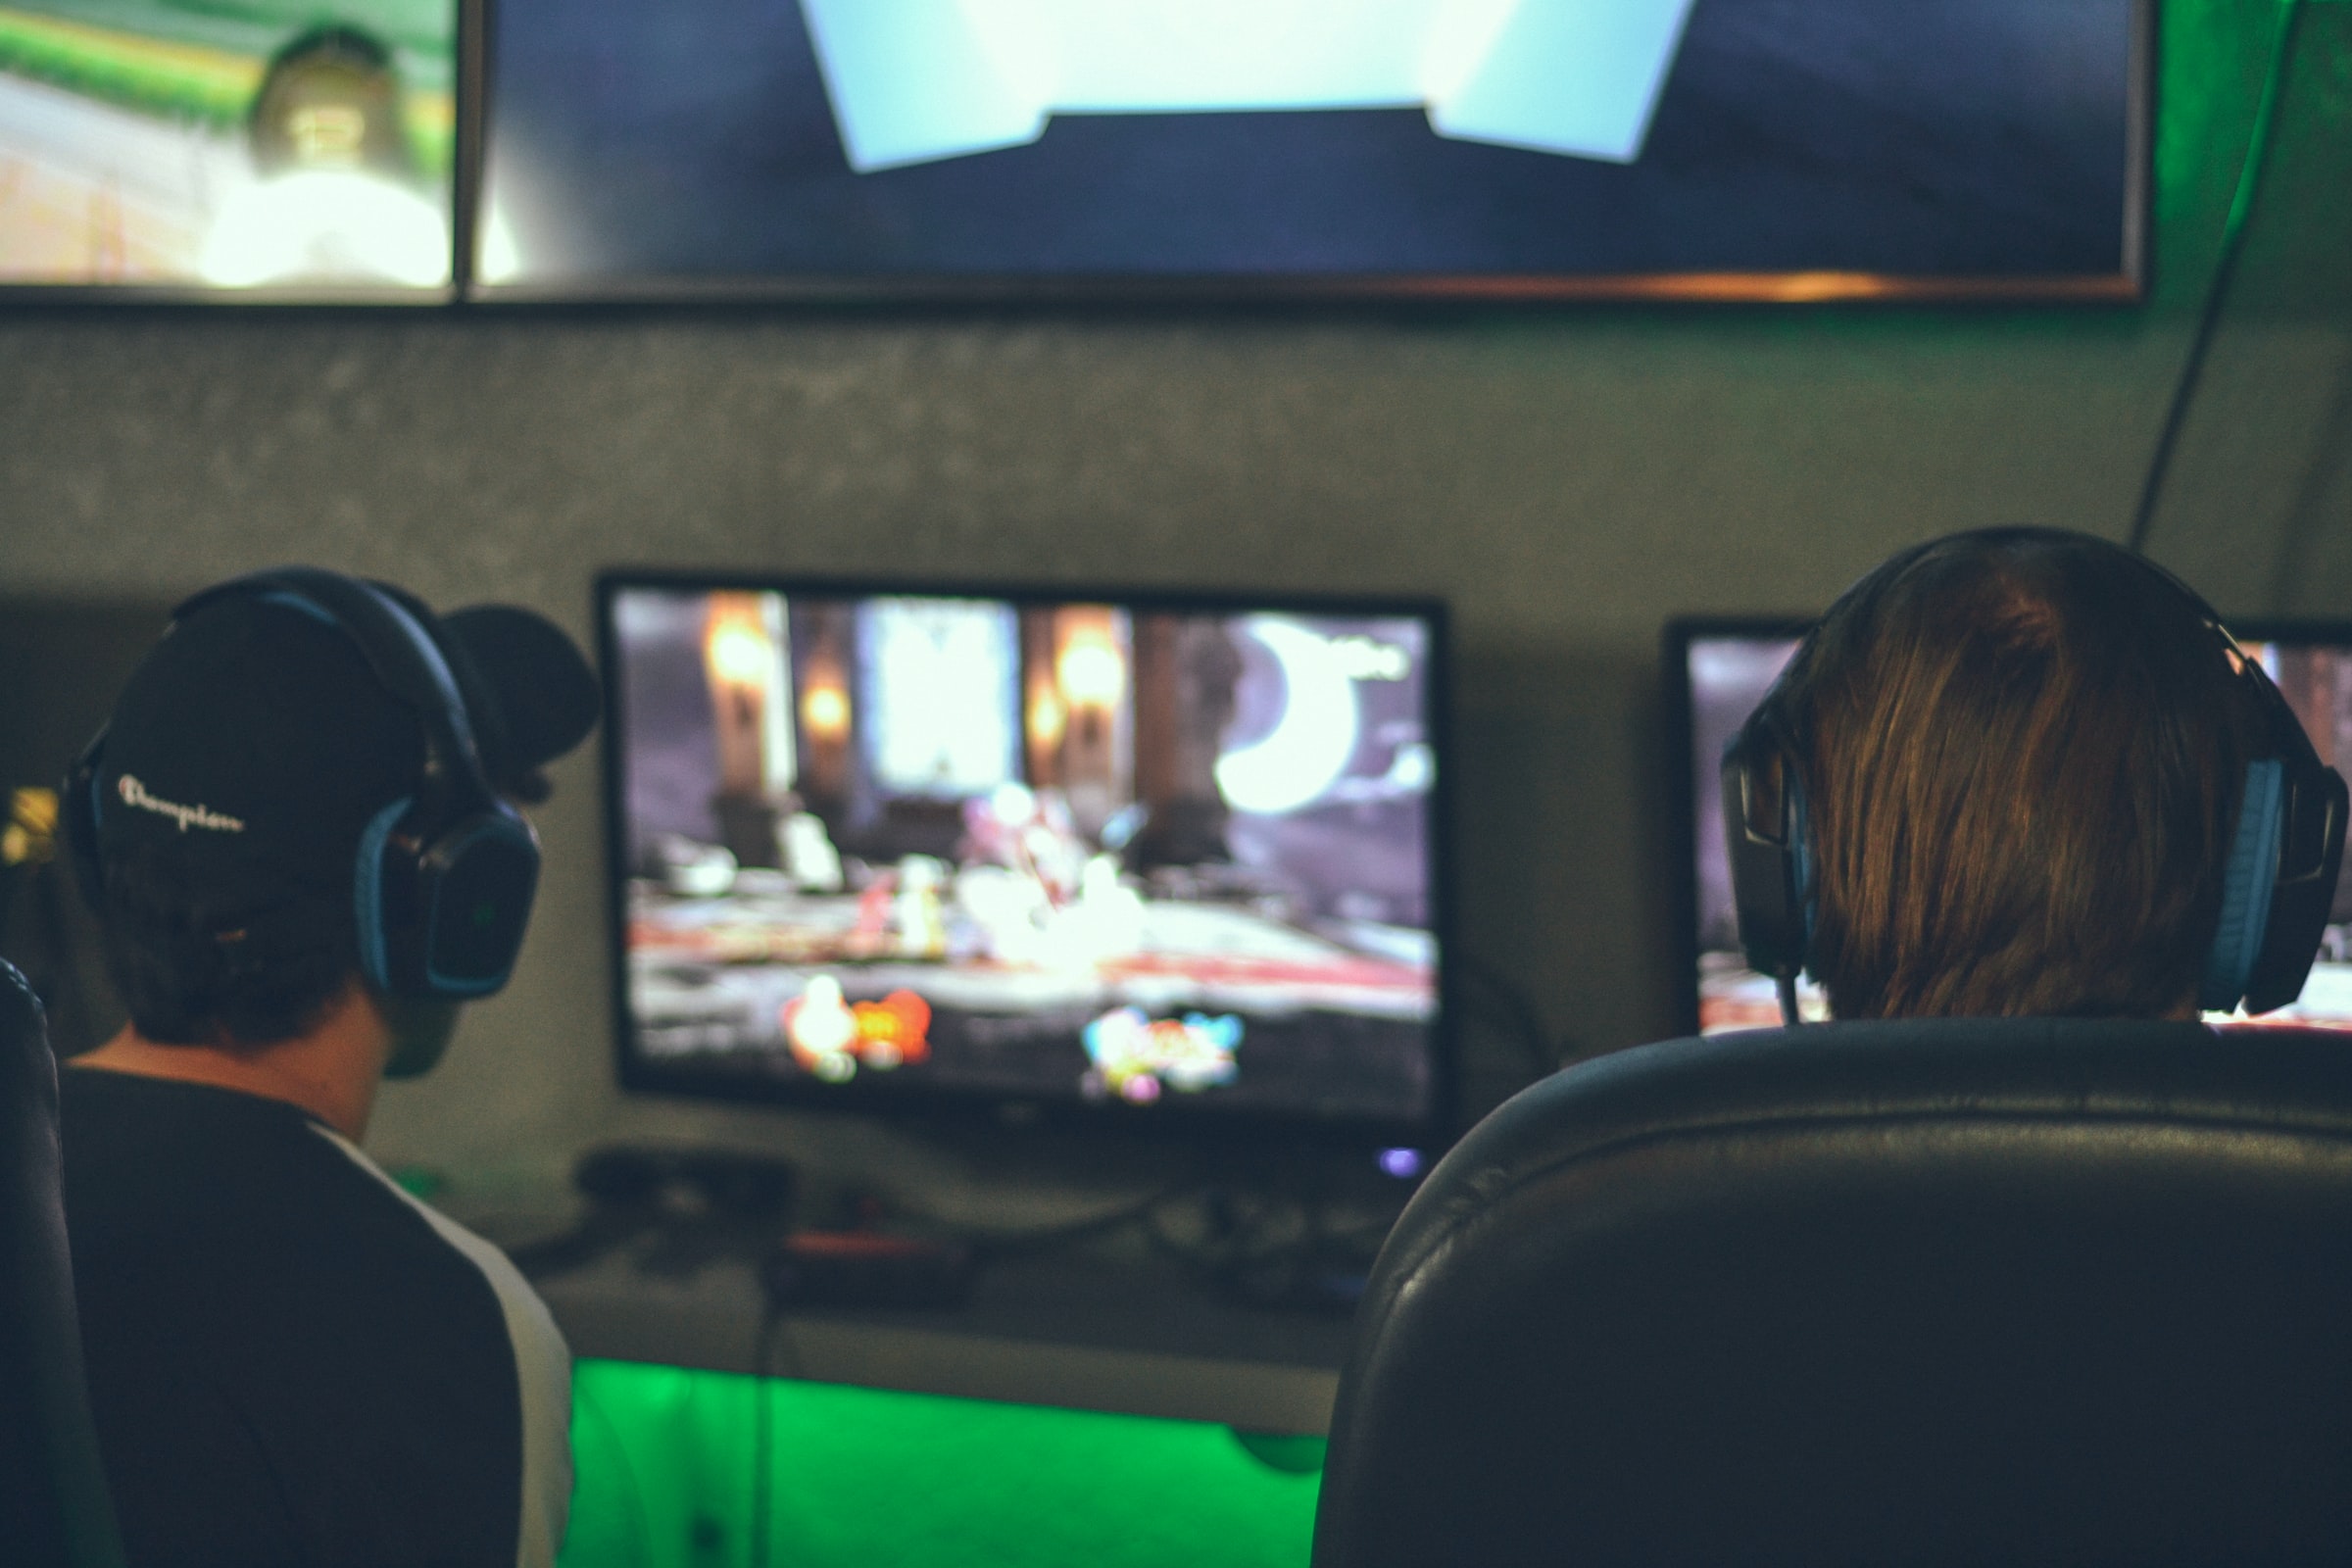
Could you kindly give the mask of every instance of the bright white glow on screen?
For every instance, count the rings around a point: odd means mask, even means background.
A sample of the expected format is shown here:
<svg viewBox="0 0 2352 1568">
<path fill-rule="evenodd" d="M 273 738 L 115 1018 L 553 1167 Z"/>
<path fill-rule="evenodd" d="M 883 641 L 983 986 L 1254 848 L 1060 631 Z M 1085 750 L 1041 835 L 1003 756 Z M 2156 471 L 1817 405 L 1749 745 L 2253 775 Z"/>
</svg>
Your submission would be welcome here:
<svg viewBox="0 0 2352 1568">
<path fill-rule="evenodd" d="M 1125 669 L 1117 649 L 1102 637 L 1074 638 L 1061 654 L 1056 666 L 1061 691 L 1073 702 L 1107 707 L 1117 702 L 1125 690 Z"/>
<path fill-rule="evenodd" d="M 523 261 L 511 224 L 506 219 L 503 209 L 493 205 L 485 205 L 478 258 L 475 272 L 478 279 L 486 283 L 512 282 L 523 273 Z"/>
<path fill-rule="evenodd" d="M 871 600 L 861 611 L 867 710 L 874 720 L 867 733 L 875 778 L 893 792 L 946 796 L 985 793 L 1012 779 L 1017 769 L 1018 740 L 1011 718 L 1018 667 L 1017 631 L 1010 608 L 994 602 L 910 599 Z"/>
<path fill-rule="evenodd" d="M 1621 163 L 1638 160 L 1692 0 L 802 0 L 850 164 L 862 172 L 1020 145 L 1037 139 L 1053 115 L 1423 107 L 1438 135 Z"/>
<path fill-rule="evenodd" d="M 308 170 L 254 183 L 236 192 L 219 210 L 198 267 L 206 283 L 236 287 L 308 280 L 360 281 L 424 287 L 448 282 L 451 240 L 447 220 L 435 204 L 400 183 L 355 171 Z"/>
<path fill-rule="evenodd" d="M 1285 685 L 1284 708 L 1272 730 L 1255 743 L 1223 755 L 1214 766 L 1218 788 L 1229 806 L 1245 811 L 1278 815 L 1304 807 L 1324 795 L 1345 771 L 1357 746 L 1359 723 L 1355 692 L 1345 662 L 1329 641 L 1289 619 L 1257 615 L 1243 623 L 1242 630 L 1262 646 L 1281 667 Z"/>
</svg>

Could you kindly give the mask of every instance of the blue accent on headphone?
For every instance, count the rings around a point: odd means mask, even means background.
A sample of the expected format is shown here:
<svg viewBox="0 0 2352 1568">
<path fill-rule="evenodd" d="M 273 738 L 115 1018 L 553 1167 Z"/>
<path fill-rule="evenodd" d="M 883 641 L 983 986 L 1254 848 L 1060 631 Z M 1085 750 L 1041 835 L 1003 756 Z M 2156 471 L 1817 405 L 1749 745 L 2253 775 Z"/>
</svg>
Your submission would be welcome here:
<svg viewBox="0 0 2352 1568">
<path fill-rule="evenodd" d="M 359 841 L 354 886 L 360 961 L 366 977 L 380 990 L 391 990 L 390 958 L 382 915 L 382 870 L 385 848 L 393 829 L 412 806 L 413 798 L 404 796 L 381 808 L 368 822 Z"/>
<path fill-rule="evenodd" d="M 448 739 L 453 746 L 473 756 L 478 769 L 478 753 L 471 727 L 471 718 L 455 674 L 434 639 L 418 624 L 409 609 L 387 593 L 374 595 L 414 655 L 416 667 L 422 675 L 427 692 L 413 692 L 394 682 L 393 675 L 379 669 L 378 673 L 402 699 L 417 704 L 420 711 L 429 711 L 428 696 L 449 716 Z M 282 601 L 300 608 L 327 624 L 340 627 L 350 636 L 353 629 L 322 606 L 285 591 L 264 595 L 270 602 Z"/>
<path fill-rule="evenodd" d="M 437 644 L 416 621 L 409 610 L 388 594 L 374 595 L 416 657 L 416 662 L 431 695 L 450 717 L 450 739 L 478 758 L 471 727 L 471 718 L 455 674 Z M 316 621 L 361 641 L 362 654 L 374 663 L 374 653 L 359 631 L 335 615 L 326 606 L 290 589 L 270 589 L 257 595 L 260 602 L 295 610 Z M 400 698 L 423 705 L 423 694 L 409 692 L 396 683 L 395 674 L 378 667 L 377 673 Z"/>
<path fill-rule="evenodd" d="M 345 630 L 332 614 L 316 602 L 288 590 L 276 590 L 262 593 L 256 596 L 258 602 L 296 611 L 313 620 L 341 632 Z"/>
<path fill-rule="evenodd" d="M 1787 797 L 1787 835 L 1793 894 L 1797 907 L 1802 911 L 1805 964 L 1809 963 L 1814 945 L 1818 911 L 1818 885 L 1809 833 L 1809 805 L 1801 775 L 1791 760 L 1783 770 Z"/>
<path fill-rule="evenodd" d="M 2261 760 L 2249 763 L 2234 837 L 2225 870 L 2220 917 L 2201 984 L 2199 1004 L 2204 1010 L 2233 1010 L 2246 993 L 2267 933 L 2279 852 L 2285 778 L 2285 766 L 2279 760 Z"/>
</svg>

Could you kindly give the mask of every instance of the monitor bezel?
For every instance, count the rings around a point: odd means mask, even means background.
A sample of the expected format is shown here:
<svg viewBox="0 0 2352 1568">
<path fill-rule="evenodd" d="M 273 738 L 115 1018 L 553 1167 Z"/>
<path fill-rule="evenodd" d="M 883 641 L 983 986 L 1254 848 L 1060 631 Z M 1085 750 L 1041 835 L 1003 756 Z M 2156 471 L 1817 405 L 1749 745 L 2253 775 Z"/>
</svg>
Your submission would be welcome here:
<svg viewBox="0 0 2352 1568">
<path fill-rule="evenodd" d="M 1697 1035 L 1699 1027 L 1696 835 L 1701 825 L 1696 821 L 1695 756 L 1691 726 L 1693 703 L 1688 662 L 1691 643 L 1711 638 L 1801 638 L 1819 616 L 1700 614 L 1672 617 L 1664 625 L 1661 641 L 1662 703 L 1670 784 L 1667 794 L 1672 841 L 1672 982 L 1671 1012 L 1678 1035 Z M 2263 616 L 2223 619 L 2231 635 L 2243 643 L 2296 642 L 2332 643 L 2352 649 L 2352 620 L 2324 617 Z"/>
<path fill-rule="evenodd" d="M 460 304 L 530 310 L 568 306 L 773 304 L 980 307 L 1474 305 L 1520 307 L 1636 304 L 1666 306 L 1977 305 L 2137 306 L 2147 301 L 2151 269 L 2153 162 L 2160 35 L 2157 0 L 2129 0 L 2120 255 L 2111 270 L 2051 273 L 1896 272 L 1829 269 L 1738 270 L 1718 268 L 1626 272 L 1327 272 L 1218 274 L 760 270 L 748 273 L 660 273 L 496 283 L 479 280 L 473 254 L 455 259 Z M 474 129 L 471 194 L 478 200 L 482 163 L 497 110 L 491 71 L 480 68 L 469 94 Z M 491 40 L 484 26 L 474 54 L 486 63 Z M 466 234 L 478 247 L 476 215 L 469 213 Z M 476 11 L 488 0 L 462 0 Z"/>
<path fill-rule="evenodd" d="M 932 577 L 614 567 L 596 574 L 593 607 L 604 706 L 600 739 L 609 999 L 616 1078 L 623 1091 L 712 1102 L 831 1111 L 906 1121 L 989 1122 L 1115 1130 L 1124 1135 L 1217 1141 L 1283 1136 L 1301 1143 L 1370 1149 L 1400 1146 L 1434 1151 L 1453 1137 L 1458 1092 L 1458 1004 L 1450 954 L 1455 932 L 1449 616 L 1446 601 L 1432 596 L 1317 593 L 993 581 Z M 1430 630 L 1423 669 L 1431 743 L 1439 761 L 1428 805 L 1431 929 L 1436 942 L 1436 1016 L 1429 1033 L 1430 1097 L 1421 1118 L 1323 1117 L 1301 1110 L 1188 1104 L 1174 1115 L 1114 1101 L 901 1086 L 820 1085 L 797 1077 L 713 1083 L 707 1075 L 664 1068 L 639 1053 L 628 992 L 626 748 L 613 606 L 620 593 L 635 590 L 693 592 L 731 590 L 829 598 L 895 596 L 987 599 L 1017 605 L 1105 605 L 1132 611 L 1418 617 Z"/>
</svg>

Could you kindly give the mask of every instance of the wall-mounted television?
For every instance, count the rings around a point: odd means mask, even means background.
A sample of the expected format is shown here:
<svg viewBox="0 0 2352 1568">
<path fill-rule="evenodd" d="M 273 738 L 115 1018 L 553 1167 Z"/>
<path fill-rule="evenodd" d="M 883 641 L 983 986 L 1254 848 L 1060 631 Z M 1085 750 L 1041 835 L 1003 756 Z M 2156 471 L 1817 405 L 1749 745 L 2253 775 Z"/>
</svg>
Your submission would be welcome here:
<svg viewBox="0 0 2352 1568">
<path fill-rule="evenodd" d="M 1180 1129 L 1243 1125 L 1406 1144 L 1435 1137 L 1448 1114 L 1443 838 L 1445 615 L 1436 602 L 992 590 L 619 572 L 599 581 L 619 1072 L 629 1088 L 887 1112 L 1003 1106 Z"/>
<path fill-rule="evenodd" d="M 0 286 L 185 296 L 429 301 L 448 297 L 452 281 L 458 9 L 456 0 L 10 0 L 0 11 Z"/>
<path fill-rule="evenodd" d="M 1663 641 L 1669 733 L 1680 803 L 1675 882 L 1687 915 L 1678 924 L 1677 1009 L 1685 1033 L 1777 1026 L 1782 1022 L 1774 983 L 1745 966 L 1738 941 L 1721 811 L 1720 763 L 1723 749 L 1784 668 L 1805 627 L 1800 620 L 1691 619 L 1670 622 Z M 2261 662 L 2300 717 L 2322 760 L 2340 768 L 2352 767 L 2352 624 L 2252 620 L 2232 624 L 2240 643 Z M 2352 870 L 2339 883 L 2318 961 L 2297 1003 L 2246 1022 L 2352 1029 Z M 1827 1017 L 1827 999 L 1807 976 L 1799 984 L 1800 1005 L 1809 1017 Z"/>
<path fill-rule="evenodd" d="M 700 0 L 690 7 L 622 0 L 501 0 L 490 23 L 484 194 L 473 275 L 486 298 L 727 295 L 1343 294 L 1722 299 L 2136 297 L 2142 264 L 2152 0 Z"/>
</svg>

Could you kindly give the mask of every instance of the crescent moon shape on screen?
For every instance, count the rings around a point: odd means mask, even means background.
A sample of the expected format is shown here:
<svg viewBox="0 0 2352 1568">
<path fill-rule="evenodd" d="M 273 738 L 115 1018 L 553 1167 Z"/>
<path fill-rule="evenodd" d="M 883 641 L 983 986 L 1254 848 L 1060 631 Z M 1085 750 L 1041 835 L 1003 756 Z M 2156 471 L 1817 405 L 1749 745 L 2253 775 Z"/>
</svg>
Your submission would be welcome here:
<svg viewBox="0 0 2352 1568">
<path fill-rule="evenodd" d="M 1328 641 L 1290 620 L 1257 615 L 1240 628 L 1265 649 L 1282 669 L 1286 690 L 1283 712 L 1272 730 L 1259 741 L 1222 755 L 1215 766 L 1215 778 L 1227 804 L 1238 810 L 1275 815 L 1298 809 L 1322 796 L 1344 772 L 1358 744 L 1358 713 L 1353 682 Z"/>
</svg>

